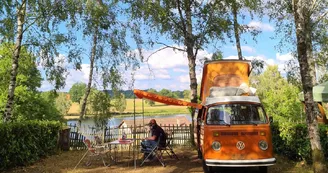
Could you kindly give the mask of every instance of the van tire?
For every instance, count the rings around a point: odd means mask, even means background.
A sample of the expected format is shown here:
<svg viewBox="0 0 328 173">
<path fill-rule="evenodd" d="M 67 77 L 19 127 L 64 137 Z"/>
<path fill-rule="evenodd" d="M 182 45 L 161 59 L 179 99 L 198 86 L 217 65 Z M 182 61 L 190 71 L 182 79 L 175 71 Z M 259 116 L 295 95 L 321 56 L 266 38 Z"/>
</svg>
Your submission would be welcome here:
<svg viewBox="0 0 328 173">
<path fill-rule="evenodd" d="M 207 166 L 204 159 L 202 159 L 202 161 L 203 169 L 204 173 L 212 173 L 212 167 L 211 166 Z"/>
<path fill-rule="evenodd" d="M 268 171 L 268 167 L 266 166 L 260 166 L 259 168 L 259 172 L 262 173 L 267 173 Z"/>
</svg>

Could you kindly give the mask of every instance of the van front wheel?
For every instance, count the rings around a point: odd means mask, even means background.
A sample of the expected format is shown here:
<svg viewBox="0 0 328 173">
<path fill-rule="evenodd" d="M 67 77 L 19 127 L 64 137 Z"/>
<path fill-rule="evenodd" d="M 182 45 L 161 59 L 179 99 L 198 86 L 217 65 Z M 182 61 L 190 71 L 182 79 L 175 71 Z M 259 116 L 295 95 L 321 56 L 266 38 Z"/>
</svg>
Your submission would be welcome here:
<svg viewBox="0 0 328 173">
<path fill-rule="evenodd" d="M 211 166 L 207 166 L 204 159 L 202 161 L 203 169 L 204 173 L 212 173 L 212 167 Z"/>
<path fill-rule="evenodd" d="M 266 166 L 260 166 L 259 168 L 259 172 L 262 173 L 267 173 L 268 171 L 268 167 Z"/>
</svg>

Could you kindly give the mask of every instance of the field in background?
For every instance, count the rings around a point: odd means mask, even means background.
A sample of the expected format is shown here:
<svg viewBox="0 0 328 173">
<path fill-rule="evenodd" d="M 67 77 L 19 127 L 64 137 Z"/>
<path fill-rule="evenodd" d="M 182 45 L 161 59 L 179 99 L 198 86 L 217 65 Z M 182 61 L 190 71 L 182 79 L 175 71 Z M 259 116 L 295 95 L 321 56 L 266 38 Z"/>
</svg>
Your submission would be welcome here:
<svg viewBox="0 0 328 173">
<path fill-rule="evenodd" d="M 144 102 L 144 114 L 147 115 L 163 115 L 182 114 L 189 114 L 189 112 L 186 106 L 177 106 L 167 105 L 160 103 L 155 102 L 155 106 L 149 106 L 149 105 L 145 103 L 145 99 Z M 135 104 L 135 109 L 136 113 L 142 113 L 142 100 L 140 99 L 135 99 L 135 103 L 134 103 L 134 99 L 127 99 L 127 107 L 125 111 L 121 114 L 133 114 L 134 110 L 134 106 Z M 69 111 L 68 112 L 68 116 L 65 116 L 66 119 L 77 118 L 79 114 L 80 110 L 80 105 L 77 103 L 72 103 L 72 105 Z M 116 113 L 115 110 L 112 106 L 111 110 Z"/>
</svg>

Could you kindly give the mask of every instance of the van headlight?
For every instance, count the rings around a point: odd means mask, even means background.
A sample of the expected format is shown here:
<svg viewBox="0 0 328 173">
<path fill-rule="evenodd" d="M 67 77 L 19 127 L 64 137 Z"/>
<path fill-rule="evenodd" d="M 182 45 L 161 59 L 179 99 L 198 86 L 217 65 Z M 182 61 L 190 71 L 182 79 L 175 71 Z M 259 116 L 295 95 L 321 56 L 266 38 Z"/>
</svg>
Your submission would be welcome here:
<svg viewBox="0 0 328 173">
<path fill-rule="evenodd" d="M 221 147 L 221 146 L 220 142 L 215 141 L 212 143 L 212 147 L 215 151 L 219 151 Z"/>
<path fill-rule="evenodd" d="M 266 141 L 262 140 L 260 141 L 259 142 L 259 148 L 262 150 L 267 150 L 268 148 L 268 143 Z"/>
</svg>

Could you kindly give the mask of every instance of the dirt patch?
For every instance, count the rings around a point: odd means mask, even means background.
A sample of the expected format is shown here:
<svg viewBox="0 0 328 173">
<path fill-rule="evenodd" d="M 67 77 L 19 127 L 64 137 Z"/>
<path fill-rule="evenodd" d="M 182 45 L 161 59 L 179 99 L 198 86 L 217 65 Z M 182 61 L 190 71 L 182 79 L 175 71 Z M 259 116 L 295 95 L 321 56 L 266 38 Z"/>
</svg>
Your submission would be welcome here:
<svg viewBox="0 0 328 173">
<path fill-rule="evenodd" d="M 202 161 L 198 159 L 196 150 L 192 148 L 174 148 L 175 151 L 179 158 L 179 160 L 174 159 L 165 154 L 164 155 L 165 162 L 167 166 L 164 167 L 156 160 L 152 162 L 146 163 L 141 167 L 139 166 L 141 162 L 140 158 L 142 157 L 141 153 L 136 153 L 139 159 L 136 160 L 136 167 L 135 169 L 133 159 L 127 159 L 128 153 L 123 151 L 123 156 L 119 155 L 121 159 L 119 163 L 113 164 L 109 167 L 105 167 L 100 159 L 95 161 L 89 166 L 84 165 L 86 158 L 80 163 L 74 171 L 74 168 L 86 151 L 74 151 L 62 152 L 57 155 L 45 158 L 30 166 L 16 168 L 5 172 L 14 173 L 24 173 L 28 172 L 35 173 L 99 173 L 107 172 L 114 173 L 128 172 L 135 173 L 153 173 L 151 172 L 160 173 L 199 173 L 203 172 L 202 165 Z M 290 161 L 285 158 L 277 156 L 277 163 L 275 166 L 269 167 L 269 173 L 282 173 L 286 172 L 293 173 L 312 173 L 311 167 L 301 162 L 296 162 Z M 238 172 L 243 173 L 247 172 L 252 173 L 258 172 L 258 168 L 224 168 L 222 169 L 215 169 L 214 172 L 227 173 L 234 173 Z"/>
</svg>

